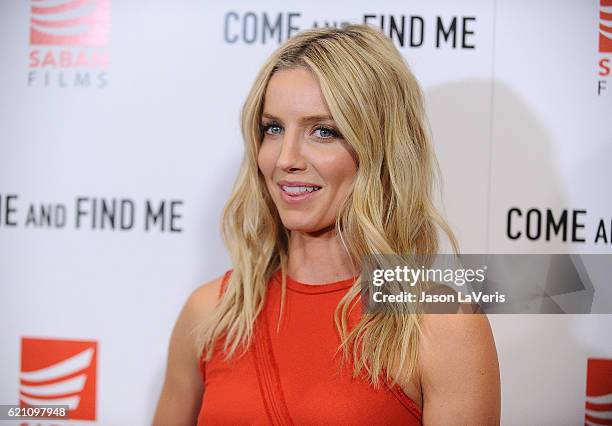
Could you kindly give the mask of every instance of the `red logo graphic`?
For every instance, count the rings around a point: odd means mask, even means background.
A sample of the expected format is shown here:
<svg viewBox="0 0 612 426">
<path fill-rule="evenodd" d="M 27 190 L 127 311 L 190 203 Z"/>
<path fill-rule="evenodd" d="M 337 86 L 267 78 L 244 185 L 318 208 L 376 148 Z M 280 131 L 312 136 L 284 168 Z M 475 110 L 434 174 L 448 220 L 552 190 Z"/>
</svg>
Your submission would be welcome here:
<svg viewBox="0 0 612 426">
<path fill-rule="evenodd" d="M 612 0 L 600 0 L 599 29 L 599 53 L 612 53 Z"/>
<path fill-rule="evenodd" d="M 84 341 L 26 338 L 22 338 L 21 349 L 20 398 L 20 405 L 24 407 L 38 405 L 68 405 L 70 419 L 95 420 L 96 402 L 96 379 L 97 341 Z"/>
<path fill-rule="evenodd" d="M 30 45 L 49 45 L 98 47 L 105 46 L 108 41 L 110 17 L 110 0 L 31 0 Z"/>
<path fill-rule="evenodd" d="M 587 378 L 585 414 L 585 425 L 612 425 L 612 359 L 588 359 L 587 370 Z"/>
</svg>

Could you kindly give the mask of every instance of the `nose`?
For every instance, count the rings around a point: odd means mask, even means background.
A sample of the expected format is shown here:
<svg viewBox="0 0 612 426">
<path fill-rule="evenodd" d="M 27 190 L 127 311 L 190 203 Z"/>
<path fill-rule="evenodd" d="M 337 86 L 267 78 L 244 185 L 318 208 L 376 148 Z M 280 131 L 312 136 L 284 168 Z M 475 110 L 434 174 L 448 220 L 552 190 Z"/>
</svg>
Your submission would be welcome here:
<svg viewBox="0 0 612 426">
<path fill-rule="evenodd" d="M 278 168 L 279 168 L 286 172 L 301 170 L 305 168 L 306 164 L 302 152 L 302 137 L 298 129 L 293 129 L 291 130 L 287 129 L 284 134 L 276 164 Z"/>
</svg>

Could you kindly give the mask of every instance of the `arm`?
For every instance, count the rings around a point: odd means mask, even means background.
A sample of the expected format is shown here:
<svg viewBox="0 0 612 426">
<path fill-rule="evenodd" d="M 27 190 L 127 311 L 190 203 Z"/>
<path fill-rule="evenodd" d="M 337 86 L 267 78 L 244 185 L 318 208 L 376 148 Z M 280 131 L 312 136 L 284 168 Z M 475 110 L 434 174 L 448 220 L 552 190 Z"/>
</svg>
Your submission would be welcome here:
<svg viewBox="0 0 612 426">
<path fill-rule="evenodd" d="M 459 314 L 437 315 L 424 315 L 423 332 L 419 348 L 419 369 L 421 373 L 421 382 L 423 397 L 423 425 L 500 425 L 500 381 L 498 360 L 494 340 L 487 317 L 483 314 Z"/>
<path fill-rule="evenodd" d="M 222 276 L 212 281 L 202 285 L 191 294 L 183 307 L 175 324 L 170 340 L 165 380 L 154 417 L 153 425 L 188 425 L 192 426 L 196 423 L 204 390 L 199 365 L 199 352 L 195 346 L 194 337 L 190 332 L 196 324 L 203 320 L 212 310 L 216 304 Z"/>
</svg>

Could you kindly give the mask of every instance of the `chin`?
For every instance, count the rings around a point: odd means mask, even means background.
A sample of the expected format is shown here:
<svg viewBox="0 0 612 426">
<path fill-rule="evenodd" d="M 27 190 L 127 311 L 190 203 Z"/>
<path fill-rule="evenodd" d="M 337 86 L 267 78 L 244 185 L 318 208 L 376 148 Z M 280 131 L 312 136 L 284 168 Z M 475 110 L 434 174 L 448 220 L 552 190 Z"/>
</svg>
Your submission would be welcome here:
<svg viewBox="0 0 612 426">
<path fill-rule="evenodd" d="M 313 226 L 307 223 L 303 223 L 294 221 L 283 221 L 283 224 L 287 230 L 292 231 L 309 233 L 312 232 L 316 232 L 318 229 L 318 227 Z"/>
<path fill-rule="evenodd" d="M 335 226 L 335 224 L 331 224 L 326 226 L 322 226 L 318 224 L 314 224 L 311 220 L 310 222 L 293 220 L 289 220 L 281 218 L 283 224 L 288 231 L 292 231 L 312 234 L 321 233 L 325 233 Z"/>
<path fill-rule="evenodd" d="M 306 232 L 310 232 L 316 230 L 316 226 L 314 226 L 313 221 L 309 220 L 305 218 L 303 213 L 293 214 L 282 214 L 281 212 L 280 216 L 282 222 L 286 229 L 295 231 Z"/>
</svg>

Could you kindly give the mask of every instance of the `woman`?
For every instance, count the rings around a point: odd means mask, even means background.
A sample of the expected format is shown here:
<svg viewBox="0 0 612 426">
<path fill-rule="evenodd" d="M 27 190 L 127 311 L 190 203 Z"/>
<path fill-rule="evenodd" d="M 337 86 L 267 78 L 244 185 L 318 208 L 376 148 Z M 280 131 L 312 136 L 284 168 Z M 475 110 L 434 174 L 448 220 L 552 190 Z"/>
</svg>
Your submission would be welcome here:
<svg viewBox="0 0 612 426">
<path fill-rule="evenodd" d="M 359 307 L 361 260 L 369 254 L 438 253 L 437 225 L 446 233 L 456 252 L 458 247 L 451 230 L 432 206 L 435 157 L 426 132 L 423 102 L 419 86 L 392 42 L 367 25 L 350 25 L 340 29 L 313 29 L 296 35 L 275 51 L 260 71 L 244 105 L 241 121 L 246 153 L 235 187 L 223 213 L 223 234 L 234 268 L 193 292 L 179 316 L 171 338 L 166 377 L 154 421 L 157 425 L 208 424 L 499 424 L 500 409 L 499 375 L 495 344 L 485 315 L 361 314 Z"/>
</svg>

